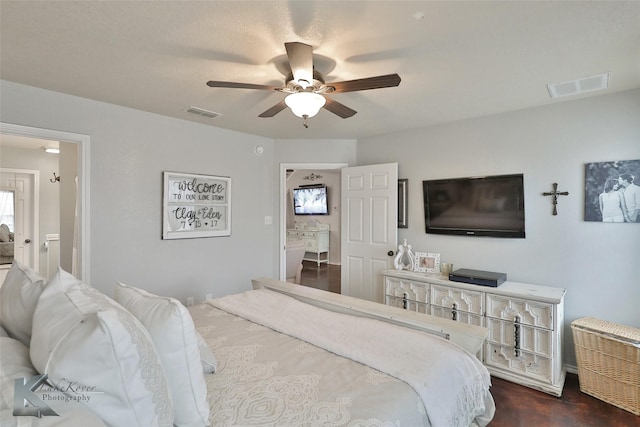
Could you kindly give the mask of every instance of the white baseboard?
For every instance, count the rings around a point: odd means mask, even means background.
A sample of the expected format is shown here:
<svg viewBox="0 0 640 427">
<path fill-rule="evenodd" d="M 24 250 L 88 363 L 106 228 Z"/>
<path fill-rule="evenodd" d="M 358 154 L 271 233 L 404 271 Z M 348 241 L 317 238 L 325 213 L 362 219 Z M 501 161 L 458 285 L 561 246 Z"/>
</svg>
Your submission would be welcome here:
<svg viewBox="0 0 640 427">
<path fill-rule="evenodd" d="M 568 373 L 577 374 L 578 374 L 578 370 L 577 366 L 573 365 L 571 365 L 565 364 L 565 368 Z"/>
</svg>

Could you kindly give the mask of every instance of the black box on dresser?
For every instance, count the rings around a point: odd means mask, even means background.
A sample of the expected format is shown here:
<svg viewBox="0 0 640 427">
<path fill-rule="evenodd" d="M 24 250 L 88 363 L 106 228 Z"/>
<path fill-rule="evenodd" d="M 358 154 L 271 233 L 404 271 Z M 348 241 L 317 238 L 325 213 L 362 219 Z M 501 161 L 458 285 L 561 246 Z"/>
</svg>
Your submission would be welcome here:
<svg viewBox="0 0 640 427">
<path fill-rule="evenodd" d="M 479 270 L 465 269 L 458 269 L 449 274 L 449 280 L 453 281 L 492 287 L 497 287 L 501 284 L 506 281 L 506 274 Z"/>
</svg>

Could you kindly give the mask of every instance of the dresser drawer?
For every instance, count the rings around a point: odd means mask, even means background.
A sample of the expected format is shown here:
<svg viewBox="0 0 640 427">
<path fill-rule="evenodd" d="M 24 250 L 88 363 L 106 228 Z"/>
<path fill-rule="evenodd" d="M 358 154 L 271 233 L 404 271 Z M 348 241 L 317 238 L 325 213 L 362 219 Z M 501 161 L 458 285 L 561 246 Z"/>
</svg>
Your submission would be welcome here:
<svg viewBox="0 0 640 427">
<path fill-rule="evenodd" d="M 305 251 L 310 252 L 318 252 L 318 245 L 316 240 L 310 240 L 306 239 L 304 240 L 303 240 L 305 247 Z"/>
<path fill-rule="evenodd" d="M 506 297 L 499 295 L 492 295 L 488 294 L 486 299 L 487 309 L 486 313 L 487 317 L 506 320 L 511 322 L 515 321 L 517 316 L 519 317 L 519 323 L 548 329 L 554 329 L 553 305 L 541 302 L 537 302 Z"/>
<path fill-rule="evenodd" d="M 489 328 L 489 332 L 488 341 L 497 344 L 515 349 L 516 345 L 516 338 L 518 339 L 518 348 L 522 351 L 539 355 L 550 358 L 553 356 L 553 333 L 551 330 L 532 327 L 525 325 L 519 325 L 516 337 L 516 323 L 491 318 L 487 318 L 487 322 L 485 326 Z"/>
<path fill-rule="evenodd" d="M 301 233 L 297 231 L 290 230 L 288 231 L 287 232 L 287 240 L 301 240 L 302 238 Z"/>
<path fill-rule="evenodd" d="M 483 315 L 483 293 L 479 292 L 435 285 L 431 285 L 431 297 L 430 295 L 431 304 L 446 308 L 459 310 L 470 313 L 479 315 Z"/>
<path fill-rule="evenodd" d="M 553 366 L 552 359 L 525 352 L 521 352 L 516 356 L 513 348 L 489 342 L 485 346 L 485 354 L 484 363 L 489 367 L 496 367 L 511 372 L 518 372 L 529 378 L 534 378 L 546 383 L 553 383 Z"/>
<path fill-rule="evenodd" d="M 308 239 L 316 239 L 318 235 L 318 232 L 316 231 L 304 231 L 301 233 L 303 238 Z"/>
<path fill-rule="evenodd" d="M 450 308 L 441 307 L 439 306 L 431 305 L 431 314 L 438 317 L 458 321 L 467 324 L 479 326 L 483 326 L 483 316 L 459 310 L 454 310 Z"/>
<path fill-rule="evenodd" d="M 428 288 L 423 284 L 416 283 L 411 281 L 393 278 L 386 278 L 385 283 L 385 304 L 390 305 L 422 313 L 429 314 L 428 307 L 429 302 L 428 297 Z"/>
</svg>

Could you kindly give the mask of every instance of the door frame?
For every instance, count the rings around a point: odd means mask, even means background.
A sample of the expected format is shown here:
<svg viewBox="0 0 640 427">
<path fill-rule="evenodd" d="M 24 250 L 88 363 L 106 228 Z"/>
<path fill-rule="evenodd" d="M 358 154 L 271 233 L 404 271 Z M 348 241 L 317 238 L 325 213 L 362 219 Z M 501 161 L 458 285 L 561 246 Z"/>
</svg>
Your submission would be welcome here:
<svg viewBox="0 0 640 427">
<path fill-rule="evenodd" d="M 79 266 L 78 278 L 86 282 L 90 282 L 90 218 L 89 214 L 90 210 L 90 137 L 86 135 L 68 132 L 0 122 L 0 133 L 5 134 L 61 141 L 75 143 L 78 149 L 78 162 L 77 166 L 78 174 L 77 211 L 78 219 L 78 250 Z"/>
<path fill-rule="evenodd" d="M 287 169 L 299 169 L 328 170 L 339 170 L 350 165 L 347 163 L 280 163 L 280 203 L 279 226 L 279 278 L 285 282 L 286 278 L 286 218 L 288 198 L 287 197 Z"/>
</svg>

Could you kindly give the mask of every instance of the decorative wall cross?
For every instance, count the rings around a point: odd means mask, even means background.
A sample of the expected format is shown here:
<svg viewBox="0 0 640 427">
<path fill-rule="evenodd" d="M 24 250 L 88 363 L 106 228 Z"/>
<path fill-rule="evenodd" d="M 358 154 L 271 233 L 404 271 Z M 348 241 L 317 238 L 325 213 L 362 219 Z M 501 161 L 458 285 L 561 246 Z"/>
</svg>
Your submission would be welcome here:
<svg viewBox="0 0 640 427">
<path fill-rule="evenodd" d="M 543 192 L 542 195 L 545 196 L 552 196 L 553 210 L 552 215 L 557 215 L 557 202 L 558 196 L 563 195 L 569 195 L 569 192 L 558 192 L 557 189 L 558 185 L 557 183 L 553 183 L 553 191 L 551 192 Z"/>
</svg>

